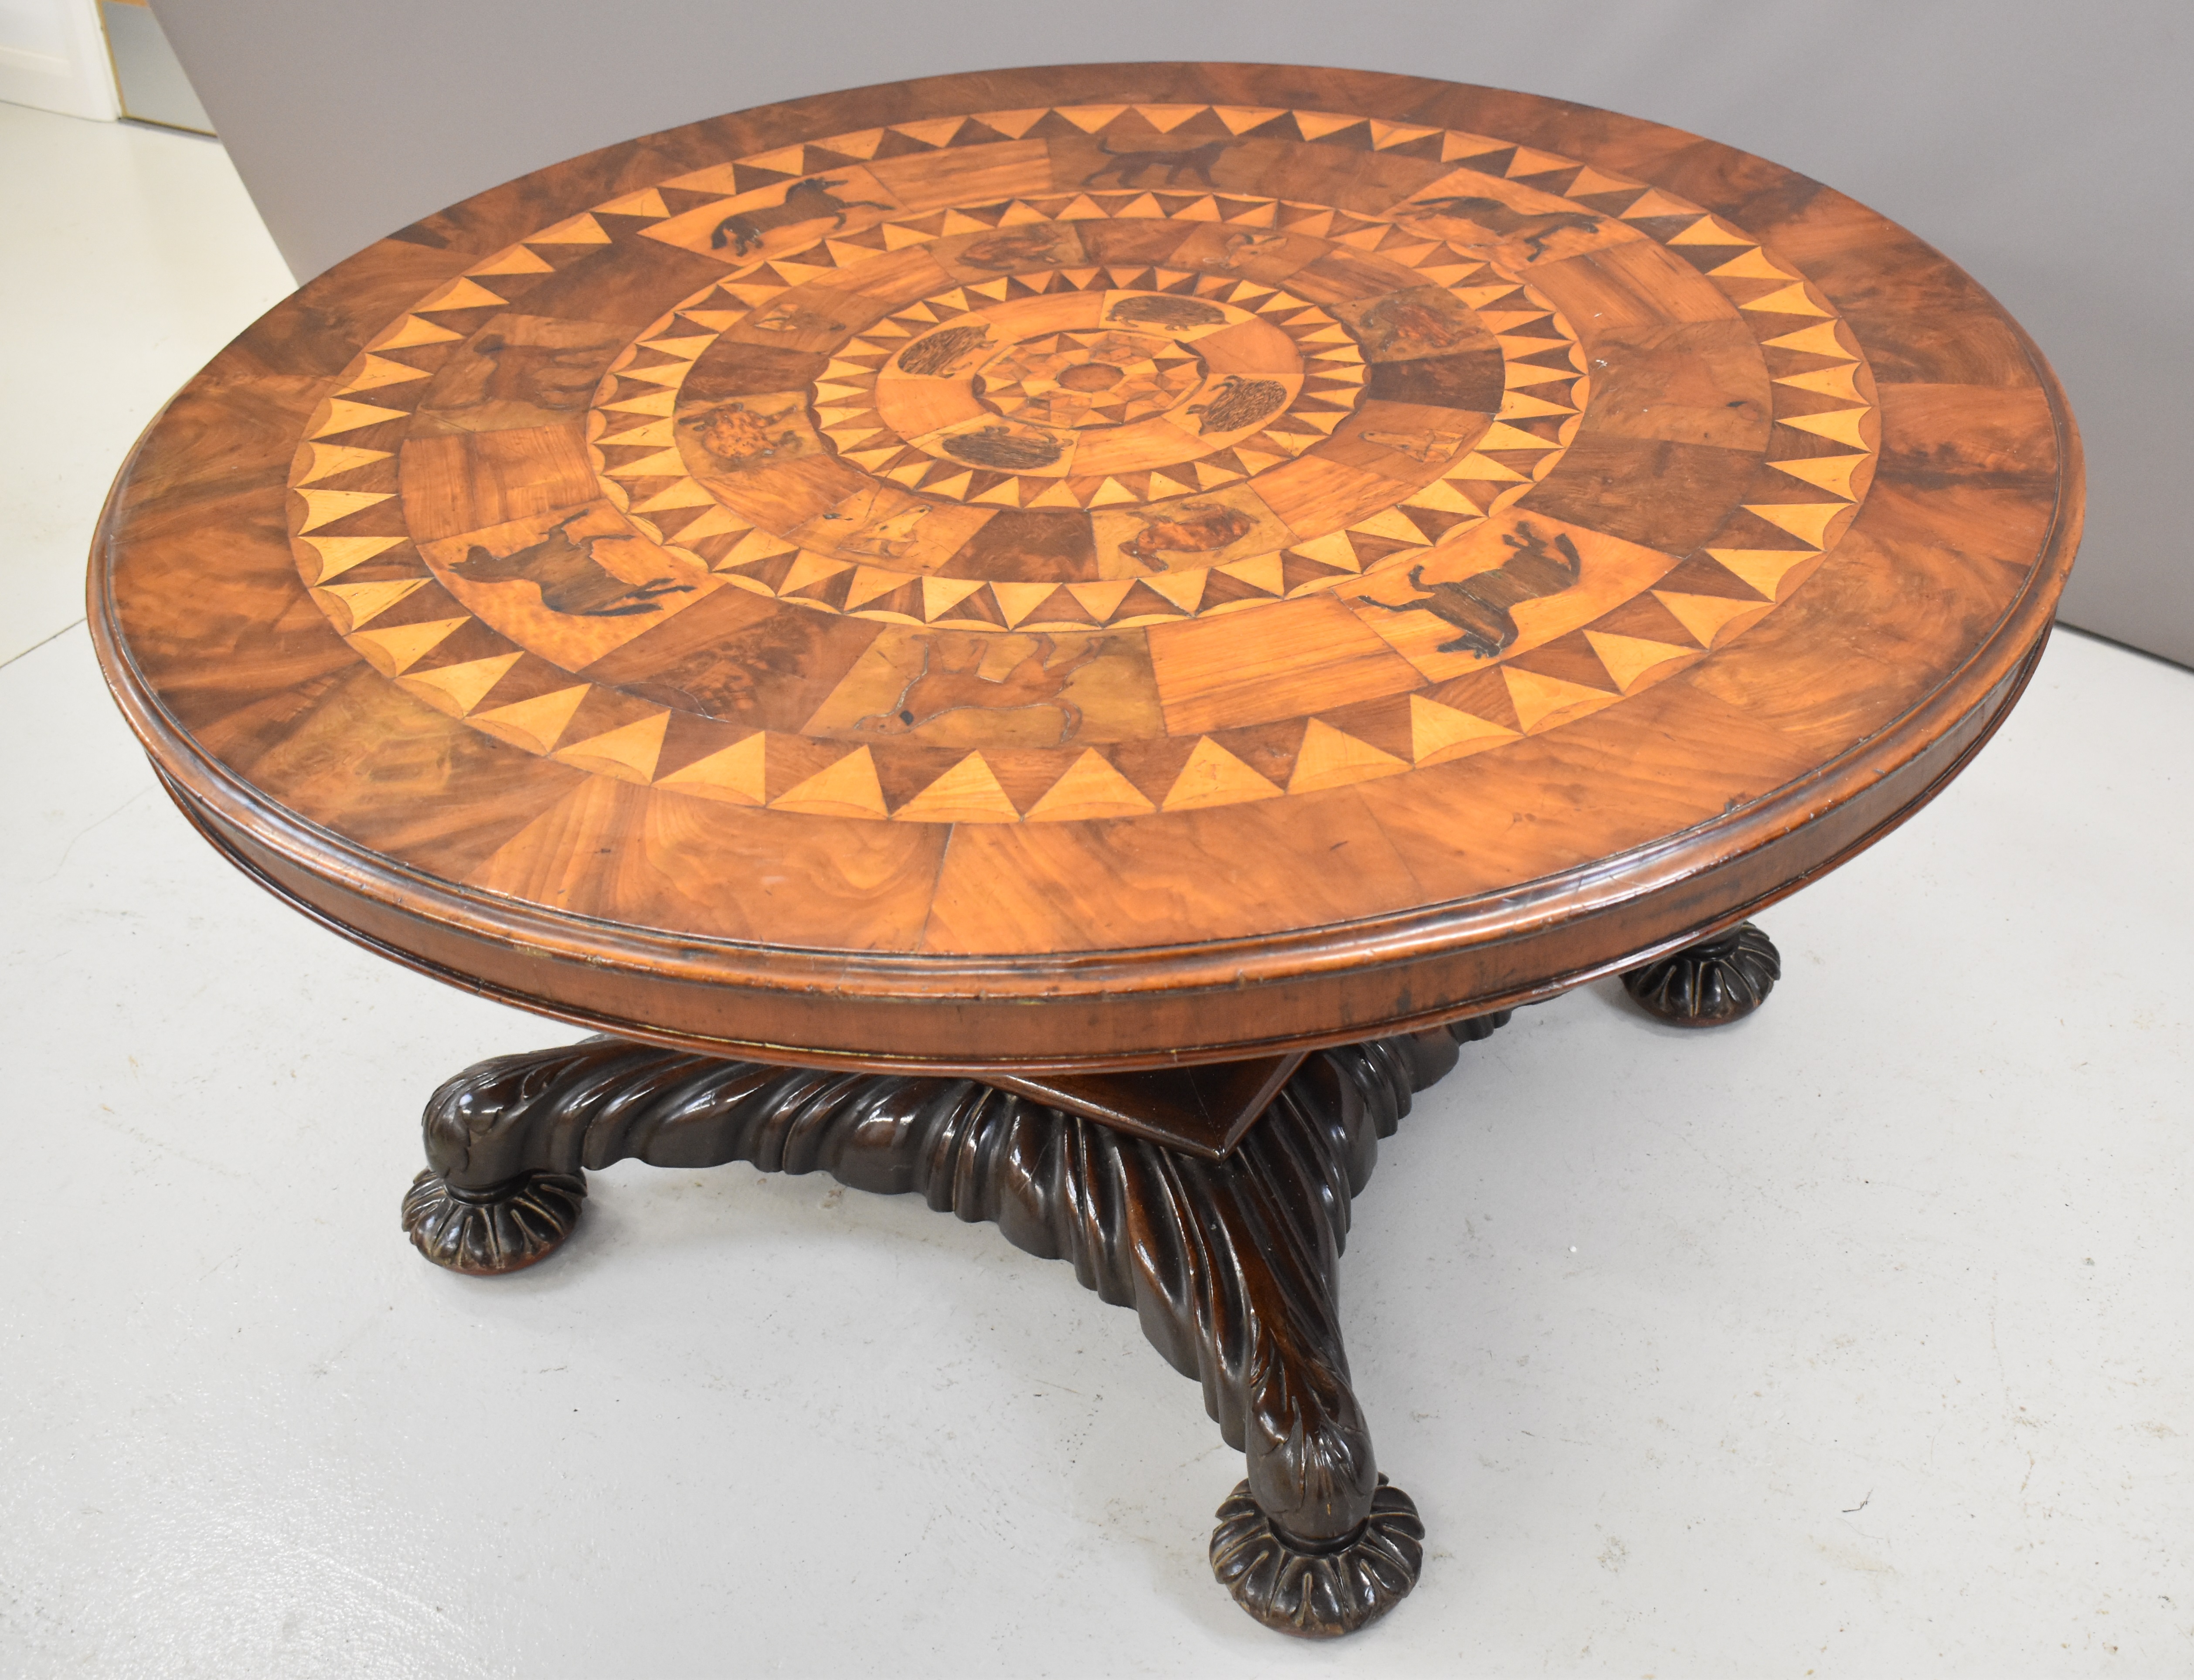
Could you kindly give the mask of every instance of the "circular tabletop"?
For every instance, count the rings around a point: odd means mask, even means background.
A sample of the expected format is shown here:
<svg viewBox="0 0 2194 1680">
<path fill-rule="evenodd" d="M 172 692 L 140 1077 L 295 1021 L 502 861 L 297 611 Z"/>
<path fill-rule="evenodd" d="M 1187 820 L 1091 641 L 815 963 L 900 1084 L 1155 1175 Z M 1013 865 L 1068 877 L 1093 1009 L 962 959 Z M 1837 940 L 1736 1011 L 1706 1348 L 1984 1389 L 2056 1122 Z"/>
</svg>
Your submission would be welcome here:
<svg viewBox="0 0 2194 1680">
<path fill-rule="evenodd" d="M 307 910 L 406 962 L 544 1012 L 679 1045 L 877 1066 L 1134 1066 L 1340 1041 L 1542 995 L 1726 924 L 1863 847 L 1941 787 L 2004 714 L 2037 655 L 2077 538 L 2082 480 L 2073 421 L 2045 361 L 1999 305 L 1918 238 L 1814 181 L 1698 137 L 1577 105 L 1418 78 L 1279 66 L 1156 64 L 983 72 L 820 96 L 694 124 L 551 167 L 402 230 L 305 286 L 184 387 L 123 468 L 93 554 L 93 620 L 110 682 L 187 812 L 240 864 Z"/>
</svg>

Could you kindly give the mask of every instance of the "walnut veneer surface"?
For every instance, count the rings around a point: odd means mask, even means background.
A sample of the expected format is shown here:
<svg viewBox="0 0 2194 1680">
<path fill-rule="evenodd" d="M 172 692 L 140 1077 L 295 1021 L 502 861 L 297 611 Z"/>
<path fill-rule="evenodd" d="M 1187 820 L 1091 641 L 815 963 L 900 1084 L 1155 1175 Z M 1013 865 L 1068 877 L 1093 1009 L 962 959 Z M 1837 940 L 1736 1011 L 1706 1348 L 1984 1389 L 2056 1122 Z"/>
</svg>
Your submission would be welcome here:
<svg viewBox="0 0 2194 1680">
<path fill-rule="evenodd" d="M 551 167 L 404 229 L 316 279 L 245 332 L 155 420 L 119 479 L 94 549 L 91 617 L 111 683 L 186 811 L 242 865 L 311 912 L 405 961 L 529 1006 L 680 1047 L 876 1067 L 1133 1068 L 1338 1042 L 1535 997 L 1730 924 L 1875 839 L 1938 788 L 2002 717 L 2043 642 L 2081 523 L 2079 443 L 2060 389 L 2033 344 L 1978 284 L 1916 238 L 1817 181 L 1689 134 L 1545 98 L 1389 75 L 1255 66 L 1148 64 L 986 72 L 833 94 L 698 123 Z"/>
</svg>

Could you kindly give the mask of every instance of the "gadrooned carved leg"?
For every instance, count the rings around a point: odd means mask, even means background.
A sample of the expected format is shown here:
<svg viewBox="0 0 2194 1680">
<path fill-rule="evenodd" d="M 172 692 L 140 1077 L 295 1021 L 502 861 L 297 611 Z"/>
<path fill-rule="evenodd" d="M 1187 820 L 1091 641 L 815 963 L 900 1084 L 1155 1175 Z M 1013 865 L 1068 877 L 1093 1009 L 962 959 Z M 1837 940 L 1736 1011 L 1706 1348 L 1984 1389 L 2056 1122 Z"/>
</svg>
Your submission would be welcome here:
<svg viewBox="0 0 2194 1680">
<path fill-rule="evenodd" d="M 1185 1154 L 970 1080 L 825 1072 L 698 1057 L 605 1040 L 478 1064 L 438 1090 L 424 1116 L 429 1166 L 405 1200 L 405 1226 L 426 1257 L 462 1271 L 508 1271 L 538 1259 L 567 1235 L 581 1208 L 585 1171 L 629 1158 L 681 1168 L 744 1161 L 764 1171 L 827 1172 L 853 1189 L 922 1195 L 933 1208 L 996 1224 L 1010 1241 L 1037 1256 L 1065 1259 L 1104 1301 L 1134 1307 L 1146 1336 L 1175 1368 L 1201 1382 L 1207 1409 L 1247 1459 L 1248 1477 L 1222 1506 L 1211 1550 L 1214 1571 L 1246 1611 L 1271 1627 L 1308 1637 L 1346 1634 L 1382 1614 L 1415 1585 L 1423 1534 L 1409 1499 L 1380 1476 L 1342 1350 L 1335 1285 L 1352 1201 L 1416 1092 L 1453 1068 L 1459 1042 L 1485 1037 L 1507 1012 L 1309 1057 L 1231 1155 L 1219 1161 Z"/>
<path fill-rule="evenodd" d="M 1655 1017 L 1677 1026 L 1698 1027 L 1722 1024 L 1749 1014 L 1765 1001 L 1780 977 L 1779 954 L 1766 933 L 1748 921 L 1717 937 L 1685 948 L 1623 975 L 1623 984 L 1633 998 Z"/>
</svg>

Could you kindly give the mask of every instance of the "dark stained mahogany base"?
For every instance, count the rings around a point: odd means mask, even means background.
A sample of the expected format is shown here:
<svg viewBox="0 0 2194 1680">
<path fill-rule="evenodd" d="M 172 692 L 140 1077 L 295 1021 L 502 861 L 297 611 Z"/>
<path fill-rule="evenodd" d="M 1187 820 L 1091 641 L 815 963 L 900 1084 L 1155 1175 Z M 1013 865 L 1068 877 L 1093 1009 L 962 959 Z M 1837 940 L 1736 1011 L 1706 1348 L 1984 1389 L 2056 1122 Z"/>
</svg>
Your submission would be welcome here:
<svg viewBox="0 0 2194 1680">
<path fill-rule="evenodd" d="M 1304 1058 L 1223 1158 L 1174 1147 L 974 1080 L 830 1072 L 700 1057 L 606 1039 L 481 1062 L 441 1087 L 422 1122 L 429 1164 L 404 1200 L 404 1228 L 429 1260 L 473 1275 L 514 1271 L 541 1259 L 569 1236 L 584 1204 L 584 1171 L 629 1158 L 681 1168 L 744 1161 L 765 1171 L 825 1172 L 858 1190 L 922 1195 L 933 1208 L 996 1224 L 1010 1241 L 1035 1255 L 1071 1260 L 1080 1281 L 1109 1303 L 1134 1306 L 1146 1333 L 1172 1365 L 1202 1382 L 1207 1409 L 1248 1461 L 1248 1476 L 1221 1506 L 1210 1552 L 1215 1573 L 1247 1612 L 1272 1629 L 1312 1638 L 1348 1633 L 1381 1614 L 1413 1588 L 1422 1562 L 1422 1528 L 1410 1500 L 1378 1473 L 1364 1414 L 1352 1390 L 1336 1310 L 1337 1267 L 1355 1195 L 1414 1096 L 1455 1067 L 1459 1043 L 1484 1038 L 1509 1018 L 1505 1012 Z"/>
<path fill-rule="evenodd" d="M 1765 1001 L 1780 977 L 1780 955 L 1765 932 L 1748 921 L 1720 935 L 1678 950 L 1622 976 L 1625 989 L 1646 1010 L 1664 1022 L 1684 1028 L 1720 1025 L 1749 1014 Z"/>
</svg>

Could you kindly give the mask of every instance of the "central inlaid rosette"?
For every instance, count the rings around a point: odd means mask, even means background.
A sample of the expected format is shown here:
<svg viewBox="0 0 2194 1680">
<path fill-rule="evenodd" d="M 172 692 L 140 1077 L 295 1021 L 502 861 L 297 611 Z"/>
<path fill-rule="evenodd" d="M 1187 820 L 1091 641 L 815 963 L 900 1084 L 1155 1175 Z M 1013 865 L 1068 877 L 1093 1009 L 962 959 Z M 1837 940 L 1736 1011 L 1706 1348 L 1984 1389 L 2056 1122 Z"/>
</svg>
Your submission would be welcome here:
<svg viewBox="0 0 2194 1680">
<path fill-rule="evenodd" d="M 907 343 L 876 376 L 876 413 L 915 448 L 961 466 L 1058 479 L 1148 472 L 1211 456 L 1261 428 L 1302 392 L 1305 362 L 1294 338 L 1247 309 L 1194 296 L 1099 290 L 1023 297 L 956 318 Z"/>
<path fill-rule="evenodd" d="M 988 406 L 1003 415 L 1042 426 L 1080 428 L 1125 423 L 1163 412 L 1198 386 L 1204 376 L 1202 358 L 1166 340 L 1110 330 L 1095 333 L 1060 333 L 1024 342 L 988 362 L 974 381 L 976 394 Z"/>
</svg>

